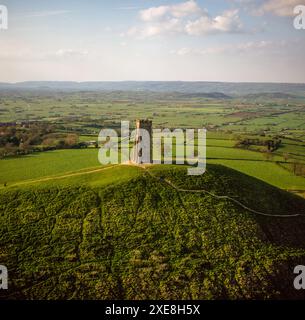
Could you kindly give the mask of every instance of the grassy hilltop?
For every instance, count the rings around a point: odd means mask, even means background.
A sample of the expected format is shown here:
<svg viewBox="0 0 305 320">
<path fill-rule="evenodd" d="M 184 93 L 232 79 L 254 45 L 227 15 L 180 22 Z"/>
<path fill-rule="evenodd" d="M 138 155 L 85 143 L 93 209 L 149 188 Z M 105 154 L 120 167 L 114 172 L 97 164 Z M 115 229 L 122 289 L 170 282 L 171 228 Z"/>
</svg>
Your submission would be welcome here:
<svg viewBox="0 0 305 320">
<path fill-rule="evenodd" d="M 186 176 L 186 167 L 170 166 L 156 166 L 145 168 L 122 166 L 110 167 L 101 172 L 67 176 L 55 181 L 49 180 L 7 188 L 0 191 L 0 261 L 10 269 L 9 289 L 2 298 L 55 299 L 208 299 L 267 298 L 301 298 L 303 294 L 293 289 L 293 267 L 298 264 L 305 264 L 305 200 L 251 177 L 223 166 L 210 164 L 206 173 L 199 177 Z"/>
</svg>

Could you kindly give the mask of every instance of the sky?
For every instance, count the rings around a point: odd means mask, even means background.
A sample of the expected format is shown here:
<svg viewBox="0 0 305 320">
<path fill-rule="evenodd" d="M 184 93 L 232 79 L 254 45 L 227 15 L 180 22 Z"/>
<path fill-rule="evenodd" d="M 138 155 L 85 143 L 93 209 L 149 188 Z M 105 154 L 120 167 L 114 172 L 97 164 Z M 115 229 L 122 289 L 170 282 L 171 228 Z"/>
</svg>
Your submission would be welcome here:
<svg viewBox="0 0 305 320">
<path fill-rule="evenodd" d="M 286 82 L 305 83 L 305 29 L 295 29 L 294 24 L 295 15 L 294 8 L 298 5 L 305 5 L 305 0 L 174 0 L 170 1 L 152 0 L 51 0 L 0 0 L 0 5 L 5 5 L 8 10 L 8 30 L 0 30 L 0 82 L 41 81 L 115 81 L 134 80 L 175 81 L 217 81 L 240 82 Z"/>
</svg>

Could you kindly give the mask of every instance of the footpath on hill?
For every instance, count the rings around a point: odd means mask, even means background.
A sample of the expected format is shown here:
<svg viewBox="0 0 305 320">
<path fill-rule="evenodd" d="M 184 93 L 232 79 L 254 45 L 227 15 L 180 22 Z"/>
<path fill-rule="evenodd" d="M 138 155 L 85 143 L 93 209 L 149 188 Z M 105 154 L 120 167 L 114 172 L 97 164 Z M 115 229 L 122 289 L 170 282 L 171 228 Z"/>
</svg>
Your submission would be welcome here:
<svg viewBox="0 0 305 320">
<path fill-rule="evenodd" d="M 246 210 L 252 213 L 259 215 L 268 217 L 281 218 L 294 218 L 296 217 L 305 216 L 304 214 L 278 215 L 280 214 L 269 214 L 262 212 L 256 210 L 249 207 L 237 200 L 229 196 L 225 195 L 218 195 L 214 194 L 207 190 L 203 189 L 186 189 L 178 187 L 174 183 L 167 179 L 163 179 L 153 174 L 148 168 L 149 166 L 145 165 L 129 164 L 128 165 L 136 166 L 141 168 L 153 178 L 161 182 L 165 183 L 172 188 L 178 192 L 191 193 L 204 193 L 209 195 L 219 200 L 228 200 L 236 204 Z M 110 169 L 114 167 L 121 166 L 119 165 L 114 165 L 110 166 L 96 169 L 97 168 L 85 171 L 75 172 L 66 174 L 59 176 L 46 177 L 34 180 L 30 180 L 17 183 L 11 186 L 17 186 L 36 183 L 62 179 L 71 177 L 78 176 L 100 172 Z M 121 165 L 126 165 L 125 163 Z"/>
<path fill-rule="evenodd" d="M 151 177 L 165 183 L 174 189 L 179 192 L 200 193 L 204 193 L 209 195 L 217 199 L 224 200 L 228 200 L 233 202 L 239 206 L 250 212 L 263 216 L 269 217 L 286 218 L 290 218 L 304 216 L 303 214 L 280 215 L 274 214 L 269 214 L 258 211 L 248 207 L 239 201 L 229 196 L 225 195 L 217 195 L 210 192 L 204 189 L 185 189 L 178 187 L 168 179 L 163 179 L 154 175 L 154 174 L 145 167 L 141 166 Z"/>
</svg>

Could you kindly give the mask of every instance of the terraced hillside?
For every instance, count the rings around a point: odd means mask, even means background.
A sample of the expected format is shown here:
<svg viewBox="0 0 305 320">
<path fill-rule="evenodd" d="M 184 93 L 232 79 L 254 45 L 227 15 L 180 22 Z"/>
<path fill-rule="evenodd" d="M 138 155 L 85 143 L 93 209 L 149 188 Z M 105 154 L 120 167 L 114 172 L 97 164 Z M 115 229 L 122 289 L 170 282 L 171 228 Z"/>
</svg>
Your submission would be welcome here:
<svg viewBox="0 0 305 320">
<path fill-rule="evenodd" d="M 110 168 L 106 171 L 90 175 L 90 183 L 75 176 L 56 181 L 53 185 L 48 182 L 37 185 L 2 189 L 0 193 L 0 262 L 9 268 L 9 289 L 6 293 L 0 292 L 2 298 L 55 299 L 208 299 L 305 298 L 293 288 L 293 267 L 298 264 L 305 264 L 305 200 L 236 171 L 217 165 L 209 165 L 206 173 L 200 177 L 186 176 L 186 168 L 173 166 L 156 166 L 145 168 L 127 168 L 134 173 L 126 175 L 126 167 Z M 107 179 L 107 183 L 103 183 L 103 174 Z M 124 178 L 119 182 L 120 172 Z"/>
</svg>

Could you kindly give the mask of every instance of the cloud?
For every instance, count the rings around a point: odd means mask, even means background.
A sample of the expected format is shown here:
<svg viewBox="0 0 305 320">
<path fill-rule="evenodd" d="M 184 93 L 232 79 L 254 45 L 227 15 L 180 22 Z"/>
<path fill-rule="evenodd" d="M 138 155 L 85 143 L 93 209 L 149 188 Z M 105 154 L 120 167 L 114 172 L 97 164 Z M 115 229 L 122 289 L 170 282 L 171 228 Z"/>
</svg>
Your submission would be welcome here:
<svg viewBox="0 0 305 320">
<path fill-rule="evenodd" d="M 53 54 L 52 52 L 51 54 L 58 58 L 66 58 L 79 57 L 83 57 L 87 56 L 89 52 L 87 50 L 83 50 L 65 49 L 59 49 Z"/>
<path fill-rule="evenodd" d="M 193 53 L 193 50 L 189 48 L 181 48 L 177 50 L 172 50 L 171 53 L 174 54 L 181 56 L 189 55 L 189 54 Z"/>
<path fill-rule="evenodd" d="M 194 49 L 185 47 L 177 50 L 172 50 L 170 53 L 175 55 L 183 57 L 183 56 L 196 55 L 211 55 L 220 54 L 228 52 L 229 48 L 224 46 L 222 47 L 213 47 L 202 49 Z"/>
<path fill-rule="evenodd" d="M 171 34 L 176 33 L 183 32 L 183 26 L 180 21 L 179 19 L 173 18 L 172 19 L 168 19 L 157 23 L 149 24 L 145 24 L 144 26 L 138 27 L 132 27 L 128 30 L 126 34 L 127 36 L 136 37 L 140 39 L 148 38 L 151 37 L 163 34 Z"/>
<path fill-rule="evenodd" d="M 278 43 L 271 41 L 261 40 L 263 41 L 251 41 L 244 43 L 238 44 L 235 49 L 236 51 L 243 52 L 247 52 L 251 51 L 256 53 L 257 54 L 259 49 L 260 50 L 273 49 L 278 47 L 280 43 Z"/>
<path fill-rule="evenodd" d="M 142 21 L 146 22 L 157 21 L 166 16 L 171 17 L 179 18 L 198 13 L 200 13 L 201 9 L 194 0 L 191 0 L 186 2 L 169 6 L 165 6 L 153 7 L 143 10 L 140 11 L 140 17 Z"/>
<path fill-rule="evenodd" d="M 181 57 L 191 55 L 203 55 L 232 54 L 237 54 L 250 53 L 252 52 L 256 54 L 263 54 L 267 51 L 273 50 L 273 52 L 281 52 L 284 47 L 291 46 L 291 44 L 286 41 L 269 41 L 264 40 L 260 41 L 252 41 L 231 45 L 232 44 L 220 46 L 204 48 L 200 49 L 196 49 L 184 47 L 177 50 L 172 50 L 170 53 Z"/>
<path fill-rule="evenodd" d="M 194 14 L 199 14 L 202 10 L 195 1 L 188 1 L 183 3 L 171 6 L 170 8 L 171 14 L 175 17 L 179 18 L 187 16 Z"/>
<path fill-rule="evenodd" d="M 225 12 L 221 15 L 212 18 L 208 16 L 203 16 L 198 19 L 194 21 L 188 22 L 185 28 L 186 32 L 191 35 L 202 35 L 212 33 L 227 33 L 240 32 L 242 29 L 242 24 L 238 14 L 238 10 L 231 10 Z"/>
<path fill-rule="evenodd" d="M 269 1 L 265 1 L 265 3 L 260 6 L 258 10 L 257 9 L 258 14 L 264 14 L 269 13 L 273 14 L 277 16 L 292 16 L 294 15 L 293 11 L 294 7 L 301 4 L 302 0 L 267 0 Z M 303 4 L 305 3 L 303 0 Z"/>
<path fill-rule="evenodd" d="M 166 15 L 169 11 L 169 6 L 161 6 L 157 7 L 152 7 L 148 9 L 140 11 L 140 16 L 141 20 L 147 22 L 154 21 L 158 20 Z"/>
<path fill-rule="evenodd" d="M 75 49 L 61 49 L 49 51 L 39 50 L 33 47 L 25 47 L 21 50 L 17 50 L 13 47 L 8 47 L 0 53 L 0 59 L 3 60 L 29 61 L 43 61 L 70 60 L 82 58 L 86 57 L 90 54 L 87 50 Z"/>
<path fill-rule="evenodd" d="M 226 11 L 215 17 L 211 17 L 208 13 L 206 9 L 200 7 L 195 0 L 191 0 L 182 3 L 148 8 L 139 12 L 139 16 L 142 23 L 141 25 L 131 27 L 124 35 L 136 37 L 141 39 L 160 35 L 177 33 L 198 36 L 208 34 L 242 32 L 242 24 L 239 15 L 238 10 L 232 10 Z"/>
</svg>

